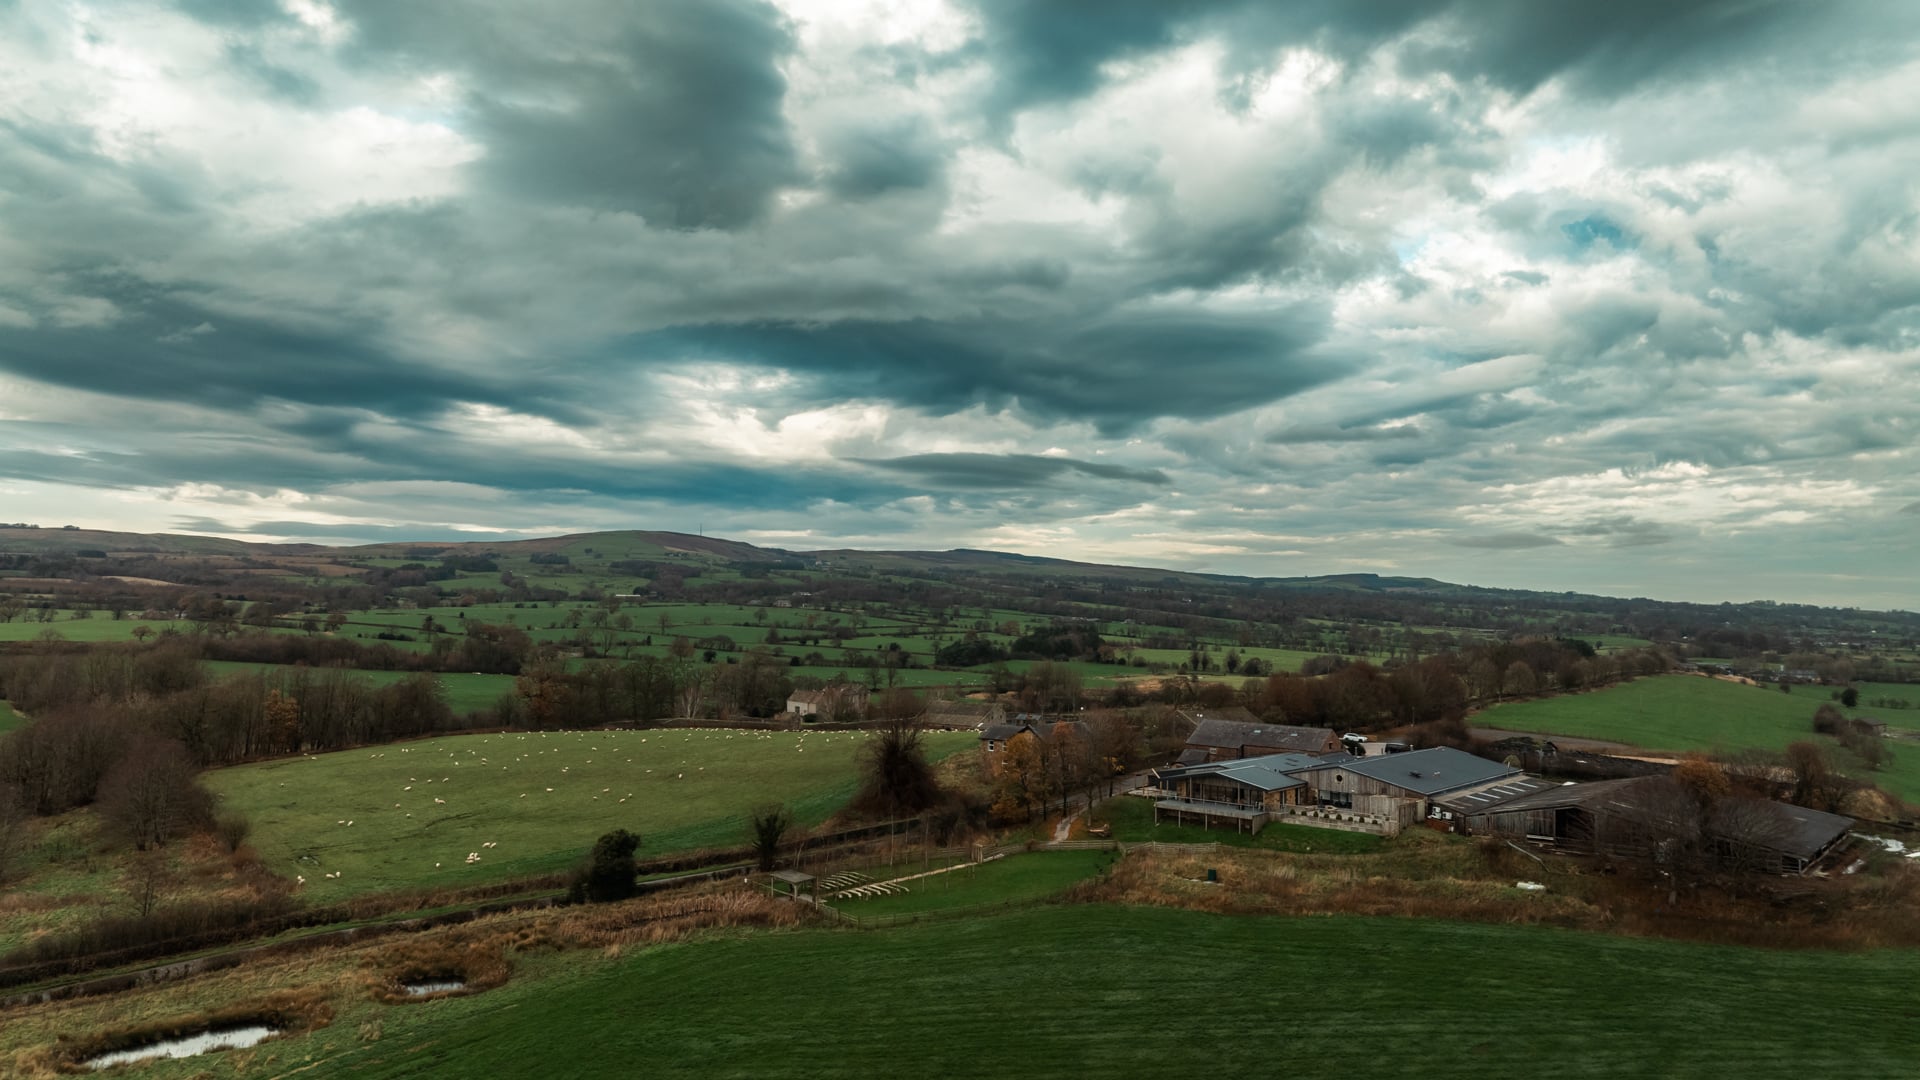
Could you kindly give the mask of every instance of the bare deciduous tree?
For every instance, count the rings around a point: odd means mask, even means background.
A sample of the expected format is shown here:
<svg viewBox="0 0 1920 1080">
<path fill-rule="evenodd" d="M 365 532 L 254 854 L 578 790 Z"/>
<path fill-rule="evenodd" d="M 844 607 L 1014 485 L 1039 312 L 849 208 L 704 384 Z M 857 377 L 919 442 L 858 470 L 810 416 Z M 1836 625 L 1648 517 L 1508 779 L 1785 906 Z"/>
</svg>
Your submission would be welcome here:
<svg viewBox="0 0 1920 1080">
<path fill-rule="evenodd" d="M 211 798 L 197 783 L 196 770 L 184 748 L 177 741 L 152 739 L 136 740 L 100 783 L 98 803 L 102 816 L 139 852 L 158 846 L 191 829 L 209 823 L 211 816 Z"/>
<path fill-rule="evenodd" d="M 0 884 L 4 884 L 10 873 L 12 862 L 26 846 L 28 835 L 28 810 L 24 793 L 15 785 L 0 785 Z"/>
<path fill-rule="evenodd" d="M 128 900 L 142 918 L 149 916 L 164 900 L 176 881 L 166 855 L 156 850 L 139 851 L 129 864 L 125 884 Z"/>
</svg>

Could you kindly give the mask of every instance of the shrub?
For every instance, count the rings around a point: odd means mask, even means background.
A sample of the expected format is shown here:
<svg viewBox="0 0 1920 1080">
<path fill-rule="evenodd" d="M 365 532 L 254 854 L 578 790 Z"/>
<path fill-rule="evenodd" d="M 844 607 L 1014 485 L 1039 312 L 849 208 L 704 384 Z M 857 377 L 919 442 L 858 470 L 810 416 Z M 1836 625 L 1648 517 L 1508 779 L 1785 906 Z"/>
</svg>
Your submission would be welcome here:
<svg viewBox="0 0 1920 1080">
<path fill-rule="evenodd" d="M 643 841 L 639 835 L 623 828 L 602 835 L 595 843 L 586 862 L 570 884 L 569 895 L 576 902 L 603 902 L 624 899 L 634 894 L 636 871 L 633 856 Z"/>
<path fill-rule="evenodd" d="M 251 822 L 243 816 L 236 813 L 229 813 L 219 817 L 215 825 L 215 832 L 229 853 L 238 853 L 251 832 Z"/>
<path fill-rule="evenodd" d="M 794 821 L 792 815 L 785 805 L 777 803 L 769 803 L 756 807 L 750 814 L 751 846 L 754 852 L 758 867 L 762 871 L 771 871 L 775 866 L 783 837 Z"/>
</svg>

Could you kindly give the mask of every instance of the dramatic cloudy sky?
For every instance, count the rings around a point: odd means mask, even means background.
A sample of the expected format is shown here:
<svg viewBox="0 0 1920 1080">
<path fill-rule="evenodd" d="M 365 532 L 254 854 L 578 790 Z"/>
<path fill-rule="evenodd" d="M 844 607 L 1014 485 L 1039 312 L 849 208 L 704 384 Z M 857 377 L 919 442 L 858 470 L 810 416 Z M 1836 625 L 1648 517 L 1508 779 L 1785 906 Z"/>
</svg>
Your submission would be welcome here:
<svg viewBox="0 0 1920 1080">
<path fill-rule="evenodd" d="M 626 526 L 706 531 L 778 546 L 971 547 L 1264 575 L 1375 570 L 1487 584 L 1664 596 L 1920 607 L 1920 4 L 1525 0 L 1321 2 L 665 0 L 0 0 L 0 519 L 327 541 L 525 535 Z"/>
</svg>

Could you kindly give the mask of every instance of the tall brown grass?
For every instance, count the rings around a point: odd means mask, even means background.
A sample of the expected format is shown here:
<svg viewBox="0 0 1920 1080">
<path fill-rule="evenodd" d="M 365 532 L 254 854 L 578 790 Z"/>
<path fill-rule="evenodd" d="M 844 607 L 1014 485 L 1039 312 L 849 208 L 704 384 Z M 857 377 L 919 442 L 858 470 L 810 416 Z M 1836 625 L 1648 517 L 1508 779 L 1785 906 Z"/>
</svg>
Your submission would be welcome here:
<svg viewBox="0 0 1920 1080">
<path fill-rule="evenodd" d="M 1366 856 L 1290 856 L 1228 852 L 1202 857 L 1131 853 L 1103 879 L 1079 885 L 1072 899 L 1179 907 L 1223 913 L 1416 917 L 1498 923 L 1547 925 L 1632 935 L 1778 948 L 1854 949 L 1920 946 L 1920 870 L 1894 861 L 1865 874 L 1828 878 L 1717 878 L 1686 881 L 1677 889 L 1653 868 L 1549 857 L 1543 865 L 1502 846 L 1452 843 Z M 1519 890 L 1522 879 L 1547 885 L 1544 891 Z M 1209 868 L 1217 872 L 1218 884 L 1204 881 Z"/>
</svg>

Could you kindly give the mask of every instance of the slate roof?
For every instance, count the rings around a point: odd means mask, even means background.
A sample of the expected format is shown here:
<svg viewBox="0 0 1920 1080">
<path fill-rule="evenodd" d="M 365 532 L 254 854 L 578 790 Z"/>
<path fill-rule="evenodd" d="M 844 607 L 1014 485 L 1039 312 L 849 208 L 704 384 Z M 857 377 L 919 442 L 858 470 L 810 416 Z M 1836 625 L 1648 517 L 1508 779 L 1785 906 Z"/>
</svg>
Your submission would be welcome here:
<svg viewBox="0 0 1920 1080">
<path fill-rule="evenodd" d="M 1328 758 L 1299 753 L 1281 753 L 1251 758 L 1227 760 L 1156 770 L 1155 779 L 1159 786 L 1174 780 L 1206 776 L 1224 777 L 1263 791 L 1277 790 L 1303 784 L 1295 773 L 1317 768 L 1331 761 L 1355 760 L 1343 754 Z"/>
<path fill-rule="evenodd" d="M 1348 771 L 1425 796 L 1441 795 L 1508 777 L 1520 775 L 1519 769 L 1472 755 L 1450 747 L 1436 747 L 1422 750 L 1357 759 L 1341 765 Z"/>
<path fill-rule="evenodd" d="M 1280 724 L 1248 723 L 1208 717 L 1199 721 L 1186 743 L 1191 746 L 1239 749 L 1246 746 L 1268 747 L 1292 751 L 1311 751 L 1323 749 L 1333 737 L 1332 729 L 1303 727 Z"/>
<path fill-rule="evenodd" d="M 1031 725 L 1023 723 L 1012 723 L 1001 722 L 985 724 L 982 728 L 980 738 L 983 740 L 1000 741 L 1004 742 L 1023 732 L 1030 732 L 1034 730 Z"/>
</svg>

